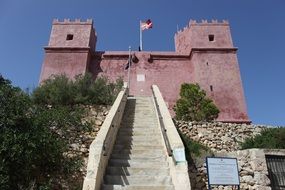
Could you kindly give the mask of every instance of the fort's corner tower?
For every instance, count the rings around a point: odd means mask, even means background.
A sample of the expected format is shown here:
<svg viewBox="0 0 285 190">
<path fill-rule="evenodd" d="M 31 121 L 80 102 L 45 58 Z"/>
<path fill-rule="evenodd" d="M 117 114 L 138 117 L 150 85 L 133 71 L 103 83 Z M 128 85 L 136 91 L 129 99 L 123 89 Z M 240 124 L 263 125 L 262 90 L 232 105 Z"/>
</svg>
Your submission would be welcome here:
<svg viewBox="0 0 285 190">
<path fill-rule="evenodd" d="M 194 72 L 194 82 L 200 85 L 214 101 L 220 110 L 219 119 L 217 120 L 227 122 L 250 122 L 247 115 L 247 111 L 238 62 L 237 57 L 237 48 L 233 46 L 229 24 L 227 21 L 219 22 L 215 19 L 210 22 L 203 20 L 199 23 L 195 21 L 191 20 L 188 26 L 184 28 L 184 30 L 177 33 L 175 37 L 175 42 L 176 52 L 190 55 L 191 64 L 193 64 Z"/>
<path fill-rule="evenodd" d="M 83 74 L 87 71 L 89 64 L 91 60 L 91 56 L 92 52 L 95 52 L 96 40 L 96 36 L 95 32 L 93 28 L 93 23 L 91 19 L 87 19 L 87 21 L 80 21 L 80 19 L 75 19 L 75 21 L 71 21 L 68 19 L 64 19 L 64 21 L 59 21 L 58 19 L 54 19 L 52 24 L 52 28 L 48 46 L 44 48 L 45 50 L 45 56 L 43 64 L 40 79 L 40 83 L 52 75 L 65 74 L 70 78 L 74 78 L 77 74 Z"/>
</svg>

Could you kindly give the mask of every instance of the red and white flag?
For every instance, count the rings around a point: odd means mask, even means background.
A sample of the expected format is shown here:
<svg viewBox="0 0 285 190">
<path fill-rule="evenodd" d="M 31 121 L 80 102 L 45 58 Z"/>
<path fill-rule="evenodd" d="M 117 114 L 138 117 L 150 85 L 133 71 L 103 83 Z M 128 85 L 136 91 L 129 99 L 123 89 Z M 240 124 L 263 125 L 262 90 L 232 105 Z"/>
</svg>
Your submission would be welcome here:
<svg viewBox="0 0 285 190">
<path fill-rule="evenodd" d="M 145 30 L 149 29 L 153 27 L 153 24 L 151 20 L 149 19 L 145 21 L 140 23 L 141 30 Z"/>
</svg>

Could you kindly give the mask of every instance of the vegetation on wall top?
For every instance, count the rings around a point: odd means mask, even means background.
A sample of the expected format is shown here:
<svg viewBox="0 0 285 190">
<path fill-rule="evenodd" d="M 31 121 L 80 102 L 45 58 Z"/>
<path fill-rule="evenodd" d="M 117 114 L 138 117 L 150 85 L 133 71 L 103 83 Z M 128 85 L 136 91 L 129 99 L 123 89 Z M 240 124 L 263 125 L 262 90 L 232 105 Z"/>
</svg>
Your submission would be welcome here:
<svg viewBox="0 0 285 190">
<path fill-rule="evenodd" d="M 246 139 L 245 140 L 241 145 L 242 149 L 257 148 L 276 149 L 285 149 L 285 127 L 282 127 L 278 128 L 268 128 L 261 131 L 261 133 L 253 137 L 250 137 Z"/>
</svg>

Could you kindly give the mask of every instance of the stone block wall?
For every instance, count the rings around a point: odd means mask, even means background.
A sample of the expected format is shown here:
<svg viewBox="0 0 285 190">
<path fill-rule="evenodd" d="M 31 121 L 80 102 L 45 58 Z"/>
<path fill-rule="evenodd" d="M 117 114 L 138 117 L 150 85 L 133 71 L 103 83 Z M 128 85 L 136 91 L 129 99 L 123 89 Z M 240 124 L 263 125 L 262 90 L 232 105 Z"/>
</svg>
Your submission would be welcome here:
<svg viewBox="0 0 285 190">
<path fill-rule="evenodd" d="M 184 134 L 194 140 L 210 148 L 216 157 L 230 157 L 237 158 L 240 177 L 240 186 L 242 190 L 271 190 L 267 167 L 265 157 L 266 154 L 277 155 L 285 155 L 285 150 L 273 150 L 253 149 L 241 150 L 240 142 L 244 142 L 245 138 L 254 136 L 258 134 L 265 128 L 271 127 L 272 126 L 258 125 L 253 125 L 239 124 L 215 122 L 211 123 L 203 122 L 186 122 L 176 121 L 176 127 Z M 189 163 L 189 174 L 190 176 L 192 189 L 197 190 L 207 190 L 207 171 L 205 161 L 206 156 L 211 156 L 206 154 L 198 159 L 193 159 L 193 163 Z M 233 188 L 230 186 L 217 186 L 212 188 L 215 190 L 228 190 Z"/>
</svg>

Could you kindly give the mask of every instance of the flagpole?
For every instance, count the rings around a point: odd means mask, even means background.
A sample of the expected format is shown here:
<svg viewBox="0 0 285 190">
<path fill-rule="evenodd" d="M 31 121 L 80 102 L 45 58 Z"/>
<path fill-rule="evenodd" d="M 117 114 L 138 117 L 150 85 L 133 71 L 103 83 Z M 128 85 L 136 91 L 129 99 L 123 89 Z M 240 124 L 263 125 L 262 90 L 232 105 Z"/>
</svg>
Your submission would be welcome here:
<svg viewBox="0 0 285 190">
<path fill-rule="evenodd" d="M 130 90 L 130 74 L 131 60 L 131 46 L 129 46 L 129 53 L 128 66 L 128 87 Z"/>
<path fill-rule="evenodd" d="M 140 29 L 140 50 L 142 51 L 143 50 L 142 37 L 142 32 L 141 23 L 141 19 L 140 22 L 140 27 L 139 25 Z"/>
</svg>

